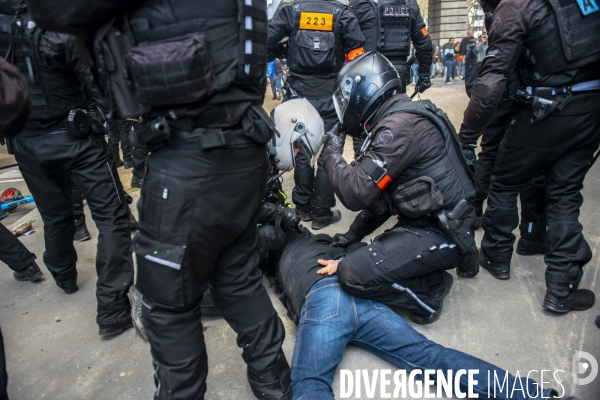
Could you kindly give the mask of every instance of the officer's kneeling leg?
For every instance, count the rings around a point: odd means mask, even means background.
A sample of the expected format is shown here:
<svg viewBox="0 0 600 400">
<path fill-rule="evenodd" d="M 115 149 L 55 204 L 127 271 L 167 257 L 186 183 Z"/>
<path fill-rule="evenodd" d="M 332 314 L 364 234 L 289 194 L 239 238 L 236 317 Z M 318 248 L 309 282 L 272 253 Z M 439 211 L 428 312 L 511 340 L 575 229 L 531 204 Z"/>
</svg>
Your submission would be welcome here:
<svg viewBox="0 0 600 400">
<path fill-rule="evenodd" d="M 410 295 L 415 292 L 426 295 L 429 288 L 425 287 L 450 286 L 449 282 L 443 283 L 440 275 L 436 272 L 454 268 L 460 265 L 463 260 L 455 246 L 440 232 L 436 228 L 418 223 L 402 227 L 398 227 L 383 234 L 372 243 L 346 256 L 340 263 L 338 270 L 341 285 L 350 293 L 360 297 L 376 300 L 392 306 L 396 306 L 406 308 L 407 301 L 407 295 L 412 297 L 416 301 L 417 296 Z M 418 281 L 418 287 L 411 288 L 410 282 Z M 423 279 L 414 280 L 419 277 Z"/>
</svg>

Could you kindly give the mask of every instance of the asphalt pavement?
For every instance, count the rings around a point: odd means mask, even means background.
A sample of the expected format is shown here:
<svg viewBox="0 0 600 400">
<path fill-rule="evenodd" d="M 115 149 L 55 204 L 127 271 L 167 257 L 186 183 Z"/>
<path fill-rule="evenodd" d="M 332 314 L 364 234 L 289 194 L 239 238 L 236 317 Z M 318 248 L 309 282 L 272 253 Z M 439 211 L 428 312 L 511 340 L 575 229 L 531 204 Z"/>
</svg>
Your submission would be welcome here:
<svg viewBox="0 0 600 400">
<path fill-rule="evenodd" d="M 69 296 L 56 286 L 42 262 L 44 247 L 42 222 L 34 204 L 28 204 L 1 221 L 9 227 L 25 220 L 33 220 L 35 233 L 20 239 L 38 258 L 38 263 L 46 274 L 41 283 L 16 282 L 9 267 L 0 266 L 0 324 L 5 340 L 9 377 L 9 393 L 12 400 L 49 399 L 151 399 L 154 392 L 153 372 L 149 347 L 132 329 L 112 339 L 100 338 L 95 320 L 96 312 L 95 285 L 96 281 L 95 260 L 97 231 L 88 217 L 92 241 L 74 244 L 78 252 L 79 292 Z M 441 319 L 430 326 L 413 326 L 428 338 L 445 346 L 461 350 L 484 359 L 521 376 L 527 375 L 539 381 L 545 369 L 545 387 L 552 386 L 585 400 L 600 400 L 600 376 L 585 386 L 574 384 L 573 367 L 584 378 L 594 366 L 591 360 L 580 362 L 572 358 L 582 350 L 600 361 L 600 331 L 593 322 L 600 311 L 600 303 L 590 310 L 558 316 L 541 310 L 545 289 L 543 256 L 526 257 L 513 255 L 511 280 L 498 281 L 483 269 L 474 280 L 459 279 L 453 271 L 454 286 L 446 301 Z M 205 318 L 205 336 L 209 356 L 208 399 L 254 399 L 245 378 L 245 367 L 232 330 L 221 318 Z M 585 201 L 581 211 L 584 233 L 594 253 L 593 259 L 586 267 L 580 287 L 592 289 L 600 295 L 598 275 L 600 232 L 600 163 L 588 173 L 583 190 Z M 439 77 L 426 95 L 447 112 L 455 125 L 459 125 L 467 100 L 461 80 L 447 86 Z M 359 348 L 348 347 L 339 369 L 358 370 L 394 369 L 392 365 Z M 265 281 L 272 300 L 286 328 L 285 353 L 291 361 L 296 331 L 269 282 Z M 0 188 L 15 187 L 25 194 L 29 193 L 16 167 L 0 170 Z M 345 232 L 356 214 L 345 209 L 337 202 L 344 218 L 340 222 L 321 231 L 330 234 Z M 289 195 L 293 184 L 292 174 L 284 176 L 284 188 Z M 334 386 L 336 396 L 340 396 L 340 373 L 338 369 Z M 264 107 L 268 109 L 279 103 L 268 100 Z M 345 156 L 350 157 L 351 145 L 347 143 Z M 373 398 L 380 398 L 379 382 Z M 368 398 L 363 389 L 362 397 L 353 395 L 351 399 Z M 392 225 L 392 220 L 371 237 Z M 139 198 L 139 191 L 132 191 L 134 198 Z M 477 240 L 481 240 L 482 232 L 477 231 Z M 325 341 L 314 346 L 328 346 Z"/>
</svg>

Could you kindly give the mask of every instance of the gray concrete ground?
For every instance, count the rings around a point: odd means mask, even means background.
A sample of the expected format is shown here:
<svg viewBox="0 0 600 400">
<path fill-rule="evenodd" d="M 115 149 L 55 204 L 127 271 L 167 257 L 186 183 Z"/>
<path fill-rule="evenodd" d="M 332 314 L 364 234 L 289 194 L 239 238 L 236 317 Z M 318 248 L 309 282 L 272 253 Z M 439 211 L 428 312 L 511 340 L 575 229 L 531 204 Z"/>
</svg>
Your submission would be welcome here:
<svg viewBox="0 0 600 400">
<path fill-rule="evenodd" d="M 28 205 L 2 222 L 11 227 L 21 220 L 35 220 L 36 233 L 20 240 L 39 257 L 39 264 L 46 273 L 45 281 L 35 284 L 15 281 L 8 267 L 0 268 L 0 321 L 5 339 L 9 376 L 9 393 L 12 399 L 150 399 L 154 391 L 153 373 L 148 344 L 144 342 L 131 330 L 111 340 L 100 338 L 95 320 L 95 240 L 75 244 L 79 257 L 78 267 L 80 291 L 68 297 L 57 287 L 41 262 L 44 249 L 42 222 L 34 206 Z M 552 370 L 544 375 L 545 381 L 562 391 L 552 376 L 555 370 L 565 371 L 557 374 L 568 394 L 575 394 L 583 400 L 600 400 L 600 377 L 587 386 L 575 386 L 571 372 L 573 355 L 578 351 L 585 351 L 600 359 L 600 330 L 594 326 L 594 319 L 600 312 L 600 304 L 588 311 L 556 316 L 543 311 L 541 305 L 545 291 L 543 258 L 514 255 L 512 279 L 498 282 L 483 270 L 474 280 L 455 279 L 454 288 L 447 298 L 442 318 L 431 326 L 414 326 L 417 330 L 438 343 L 470 353 L 521 375 L 537 369 L 531 376 L 539 381 L 541 370 Z M 245 368 L 231 328 L 220 318 L 205 318 L 205 335 L 209 356 L 208 399 L 253 399 L 245 377 Z M 585 198 L 581 219 L 586 237 L 595 255 L 586 268 L 581 286 L 600 292 L 598 278 L 598 247 L 600 243 L 599 180 L 600 165 L 596 165 L 588 175 L 583 193 Z M 434 79 L 434 86 L 424 97 L 430 98 L 448 113 L 458 127 L 467 101 L 461 80 L 446 86 L 441 79 Z M 340 369 L 394 369 L 391 365 L 361 349 L 348 347 Z M 286 327 L 287 336 L 283 349 L 291 362 L 296 328 L 286 315 L 273 290 L 268 287 L 272 300 Z M 19 178 L 17 169 L 0 170 L 0 187 L 18 186 L 27 193 L 22 182 L 6 182 Z M 346 231 L 355 214 L 338 205 L 344 215 L 341 222 L 322 231 L 329 234 Z M 290 195 L 293 184 L 292 175 L 285 176 L 285 189 Z M 340 394 L 338 370 L 334 387 L 335 393 Z M 97 238 L 97 232 L 91 222 L 89 227 L 93 237 Z M 267 101 L 265 108 L 272 108 L 277 102 Z M 127 187 L 129 176 L 122 173 L 122 179 Z M 132 195 L 139 198 L 139 191 L 133 191 Z M 344 155 L 350 156 L 350 144 Z M 380 398 L 378 385 L 375 397 Z M 328 343 L 314 343 L 326 347 Z"/>
</svg>

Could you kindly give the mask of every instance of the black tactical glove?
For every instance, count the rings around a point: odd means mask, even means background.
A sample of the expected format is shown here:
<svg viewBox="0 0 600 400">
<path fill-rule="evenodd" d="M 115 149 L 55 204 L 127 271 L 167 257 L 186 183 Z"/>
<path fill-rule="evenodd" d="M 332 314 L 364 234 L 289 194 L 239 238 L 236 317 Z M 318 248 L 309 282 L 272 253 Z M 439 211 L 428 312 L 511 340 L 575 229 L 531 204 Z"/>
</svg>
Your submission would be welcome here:
<svg viewBox="0 0 600 400">
<path fill-rule="evenodd" d="M 334 236 L 333 240 L 330 245 L 332 247 L 347 247 L 353 243 L 354 243 L 354 241 L 347 237 L 346 234 L 338 233 Z"/>
<path fill-rule="evenodd" d="M 281 216 L 281 228 L 285 231 L 290 231 L 297 227 L 301 221 L 300 217 L 296 210 L 296 209 L 286 207 L 282 207 Z"/>
<path fill-rule="evenodd" d="M 429 76 L 419 76 L 418 79 L 417 83 L 416 88 L 419 93 L 423 93 L 423 92 L 431 87 L 431 83 L 430 78 Z"/>
<path fill-rule="evenodd" d="M 475 151 L 476 145 L 474 144 L 461 144 L 462 152 L 467 161 L 468 164 L 472 165 L 475 170 L 476 167 L 477 159 Z"/>
<path fill-rule="evenodd" d="M 343 151 L 345 139 L 345 135 L 343 132 L 339 132 L 339 123 L 333 127 L 331 131 L 326 134 L 325 137 L 324 144 L 325 148 L 330 148 L 334 151 L 341 154 Z"/>
</svg>

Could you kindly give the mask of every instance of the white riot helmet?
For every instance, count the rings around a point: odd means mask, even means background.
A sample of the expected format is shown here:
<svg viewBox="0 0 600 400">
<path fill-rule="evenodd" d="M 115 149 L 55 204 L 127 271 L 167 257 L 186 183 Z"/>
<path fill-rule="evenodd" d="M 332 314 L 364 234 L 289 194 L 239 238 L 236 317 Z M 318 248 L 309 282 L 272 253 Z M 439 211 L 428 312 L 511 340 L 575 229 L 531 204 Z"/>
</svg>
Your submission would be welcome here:
<svg viewBox="0 0 600 400">
<path fill-rule="evenodd" d="M 325 134 L 323 121 L 317 111 L 308 100 L 302 98 L 287 101 L 276 107 L 273 111 L 272 115 L 277 133 L 275 137 L 276 162 L 276 166 L 281 172 L 295 167 L 295 154 L 302 151 L 311 161 L 313 166 L 322 151 Z"/>
</svg>

